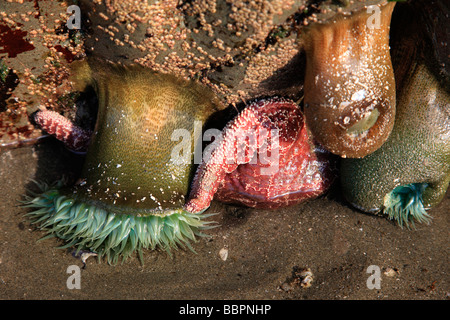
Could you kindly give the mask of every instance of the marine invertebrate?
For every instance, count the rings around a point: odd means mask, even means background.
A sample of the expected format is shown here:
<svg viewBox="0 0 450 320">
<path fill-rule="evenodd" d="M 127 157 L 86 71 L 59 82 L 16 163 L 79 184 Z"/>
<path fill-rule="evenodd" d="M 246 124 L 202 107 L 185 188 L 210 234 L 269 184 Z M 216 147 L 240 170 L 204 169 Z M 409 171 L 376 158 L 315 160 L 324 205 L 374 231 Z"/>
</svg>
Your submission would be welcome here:
<svg viewBox="0 0 450 320">
<path fill-rule="evenodd" d="M 430 219 L 423 202 L 423 194 L 428 185 L 427 183 L 412 183 L 395 187 L 393 190 L 385 195 L 383 203 L 384 209 L 384 213 L 388 215 L 389 219 L 397 221 L 400 226 L 412 224 L 414 225 L 414 221 L 429 223 Z"/>
<path fill-rule="evenodd" d="M 359 209 L 369 212 L 383 212 L 400 224 L 408 226 L 416 221 L 421 222 L 429 222 L 429 217 L 426 210 L 436 205 L 443 199 L 450 181 L 450 116 L 449 112 L 450 98 L 447 91 L 431 72 L 425 64 L 420 63 L 412 68 L 413 72 L 405 81 L 405 85 L 398 95 L 398 101 L 396 123 L 390 137 L 382 147 L 373 153 L 361 159 L 343 159 L 341 163 L 341 183 L 344 195 L 349 202 Z"/>
<path fill-rule="evenodd" d="M 428 215 L 425 210 L 439 203 L 445 195 L 450 179 L 450 120 L 448 109 L 450 102 L 449 95 L 424 65 L 419 65 L 404 89 L 399 95 L 398 114 L 393 132 L 387 142 L 378 150 L 362 159 L 343 159 L 341 166 L 341 182 L 344 194 L 348 201 L 356 207 L 369 212 L 377 212 L 381 210 L 391 218 L 396 220 L 402 225 L 407 225 L 415 221 L 426 222 Z"/>
<path fill-rule="evenodd" d="M 367 212 L 381 212 L 401 225 L 414 226 L 414 222 L 430 222 L 430 216 L 427 211 L 443 199 L 450 181 L 450 102 L 448 74 L 442 72 L 442 65 L 436 63 L 436 54 L 439 59 L 444 58 L 445 44 L 441 42 L 436 42 L 436 29 L 440 28 L 441 22 L 449 20 L 442 9 L 443 3 L 439 1 L 430 6 L 428 1 L 416 1 L 403 5 L 393 21 L 394 31 L 391 35 L 393 41 L 392 55 L 397 85 L 397 95 L 398 101 L 395 125 L 389 138 L 381 148 L 362 159 L 342 159 L 340 172 L 342 189 L 346 199 L 357 208 Z"/>
<path fill-rule="evenodd" d="M 385 3 L 377 6 L 379 13 L 379 24 L 371 24 L 371 14 L 364 8 L 348 16 L 337 14 L 335 18 L 325 23 L 314 23 L 307 27 L 303 42 L 306 53 L 306 69 L 304 91 L 305 114 L 310 128 L 317 140 L 328 150 L 343 157 L 359 158 L 371 153 L 380 147 L 387 139 L 394 125 L 395 111 L 395 83 L 389 50 L 389 29 L 391 16 L 395 3 Z"/>
<path fill-rule="evenodd" d="M 107 256 L 108 262 L 115 263 L 120 255 L 126 257 L 136 250 L 159 247 L 168 250 L 179 245 L 190 246 L 189 241 L 209 226 L 205 219 L 208 215 L 187 212 L 183 207 L 189 187 L 192 167 L 192 161 L 182 164 L 172 162 L 171 151 L 177 143 L 170 138 L 174 129 L 183 128 L 192 134 L 195 120 L 203 122 L 218 108 L 218 103 L 210 92 L 198 84 L 181 80 L 169 75 L 160 74 L 139 66 L 122 66 L 97 62 L 81 64 L 75 67 L 75 82 L 81 89 L 90 84 L 96 89 L 99 101 L 99 108 L 95 130 L 91 138 L 81 178 L 73 188 L 63 188 L 59 185 L 49 187 L 43 184 L 40 194 L 26 199 L 26 206 L 36 208 L 28 214 L 41 228 L 66 241 L 68 245 L 97 252 L 101 256 Z M 63 132 L 72 134 L 70 127 L 59 126 L 61 120 L 51 113 L 49 119 L 40 122 Z M 38 122 L 50 115 L 45 112 L 43 117 L 38 112 Z M 67 143 L 72 143 L 74 139 L 68 139 Z"/>
<path fill-rule="evenodd" d="M 215 140 L 211 156 L 202 162 L 194 179 L 193 186 L 186 208 L 194 213 L 207 207 L 213 198 L 223 202 L 243 204 L 250 207 L 269 208 L 275 208 L 298 203 L 319 196 L 325 192 L 334 180 L 333 163 L 329 153 L 313 140 L 304 122 L 304 117 L 298 105 L 288 99 L 273 98 L 265 100 L 259 100 L 249 104 L 236 118 L 229 122 L 223 132 L 222 138 Z"/>
</svg>

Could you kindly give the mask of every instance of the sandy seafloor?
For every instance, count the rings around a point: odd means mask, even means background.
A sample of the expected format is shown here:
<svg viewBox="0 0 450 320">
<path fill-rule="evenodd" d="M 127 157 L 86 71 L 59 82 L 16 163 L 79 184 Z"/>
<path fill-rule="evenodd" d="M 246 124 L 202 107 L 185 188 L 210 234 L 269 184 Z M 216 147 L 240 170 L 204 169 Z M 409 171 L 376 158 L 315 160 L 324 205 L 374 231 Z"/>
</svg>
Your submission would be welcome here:
<svg viewBox="0 0 450 320">
<path fill-rule="evenodd" d="M 75 171 L 84 159 L 65 150 L 59 142 L 49 139 L 39 145 L 6 151 L 0 155 L 0 299 L 448 299 L 450 291 L 448 279 L 448 243 L 450 192 L 439 206 L 430 211 L 433 218 L 431 225 L 418 225 L 416 230 L 403 229 L 385 218 L 364 214 L 349 207 L 339 196 L 339 190 L 335 188 L 324 197 L 302 204 L 280 210 L 258 210 L 239 208 L 214 203 L 208 211 L 218 213 L 214 218 L 220 226 L 207 232 L 211 238 L 203 238 L 194 244 L 196 253 L 186 250 L 174 251 L 172 258 L 164 252 L 144 251 L 144 266 L 135 255 L 122 264 L 112 266 L 89 257 L 85 270 L 81 269 L 81 289 L 67 289 L 68 267 L 72 265 L 83 266 L 81 261 L 73 256 L 70 251 L 55 248 L 62 243 L 54 239 L 37 242 L 45 234 L 35 229 L 24 216 L 27 210 L 17 206 L 31 179 L 51 181 Z M 314 280 L 309 288 L 292 285 L 293 270 L 297 267 L 311 268 Z M 378 266 L 381 271 L 381 289 L 369 289 L 367 268 L 372 265 Z M 224 262 L 218 254 L 222 248 L 228 248 L 228 257 Z"/>
</svg>

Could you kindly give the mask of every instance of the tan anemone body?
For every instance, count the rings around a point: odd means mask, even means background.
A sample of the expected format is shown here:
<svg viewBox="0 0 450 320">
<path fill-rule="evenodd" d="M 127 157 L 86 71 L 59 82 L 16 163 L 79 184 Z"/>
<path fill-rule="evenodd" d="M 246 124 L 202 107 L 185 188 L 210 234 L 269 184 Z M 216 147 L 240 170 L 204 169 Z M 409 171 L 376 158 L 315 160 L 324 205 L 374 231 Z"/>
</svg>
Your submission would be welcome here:
<svg viewBox="0 0 450 320">
<path fill-rule="evenodd" d="M 317 140 L 333 153 L 345 157 L 362 157 L 378 149 L 387 139 L 393 127 L 395 116 L 395 83 L 389 48 L 389 28 L 391 16 L 395 3 L 375 6 L 375 11 L 365 9 L 348 16 L 338 14 L 334 19 L 324 24 L 318 23 L 311 25 L 306 32 L 304 42 L 307 59 L 304 94 L 306 120 Z"/>
</svg>

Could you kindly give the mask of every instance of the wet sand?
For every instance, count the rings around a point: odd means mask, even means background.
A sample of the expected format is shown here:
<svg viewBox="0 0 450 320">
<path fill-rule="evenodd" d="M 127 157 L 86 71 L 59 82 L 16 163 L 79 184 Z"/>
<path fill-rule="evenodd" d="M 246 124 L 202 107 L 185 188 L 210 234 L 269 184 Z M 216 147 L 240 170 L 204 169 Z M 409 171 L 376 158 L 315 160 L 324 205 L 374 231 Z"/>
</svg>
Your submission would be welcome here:
<svg viewBox="0 0 450 320">
<path fill-rule="evenodd" d="M 433 218 L 431 225 L 418 225 L 416 230 L 403 229 L 385 218 L 361 213 L 348 206 L 341 198 L 337 186 L 325 196 L 306 203 L 276 211 L 241 208 L 214 203 L 207 213 L 218 213 L 212 219 L 218 222 L 218 227 L 208 231 L 210 238 L 202 238 L 193 244 L 196 253 L 186 250 L 175 251 L 171 258 L 166 252 L 144 251 L 144 266 L 135 255 L 122 264 L 112 266 L 89 257 L 84 270 L 82 261 L 74 257 L 70 250 L 55 248 L 62 243 L 53 238 L 38 242 L 44 233 L 34 228 L 24 216 L 28 209 L 18 207 L 18 203 L 32 179 L 54 181 L 64 175 L 75 175 L 84 158 L 69 152 L 51 138 L 38 145 L 7 151 L 0 155 L 0 299 L 241 299 L 448 299 L 450 291 L 448 279 L 449 251 L 448 243 L 450 191 L 441 204 L 430 212 Z M 81 268 L 81 289 L 67 289 L 67 279 L 71 276 L 66 271 L 71 264 Z M 311 287 L 303 288 L 296 283 L 293 271 L 309 267 L 313 275 Z M 368 289 L 367 282 L 370 275 L 367 270 L 373 264 L 381 269 L 380 289 Z M 224 262 L 218 254 L 222 248 L 228 249 L 228 257 Z"/>
</svg>

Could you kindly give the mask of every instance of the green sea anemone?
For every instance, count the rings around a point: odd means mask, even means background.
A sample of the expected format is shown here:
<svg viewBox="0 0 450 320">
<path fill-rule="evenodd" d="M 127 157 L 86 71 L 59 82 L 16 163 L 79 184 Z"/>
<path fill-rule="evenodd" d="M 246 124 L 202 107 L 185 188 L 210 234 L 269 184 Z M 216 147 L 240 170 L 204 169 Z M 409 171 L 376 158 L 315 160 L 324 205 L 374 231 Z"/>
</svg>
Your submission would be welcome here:
<svg viewBox="0 0 450 320">
<path fill-rule="evenodd" d="M 76 246 L 78 250 L 90 250 L 107 259 L 113 265 L 121 257 L 126 258 L 136 251 L 141 253 L 142 249 L 163 249 L 169 252 L 171 248 L 182 247 L 192 248 L 189 242 L 203 235 L 202 231 L 211 227 L 211 222 L 205 221 L 208 216 L 201 212 L 189 213 L 184 207 L 195 168 L 193 159 L 196 146 L 193 142 L 185 145 L 186 161 L 178 163 L 172 154 L 179 141 L 173 138 L 173 132 L 179 128 L 192 137 L 198 121 L 203 124 L 218 107 L 217 101 L 211 92 L 199 84 L 178 79 L 170 75 L 161 74 L 140 66 L 123 66 L 96 61 L 82 62 L 74 66 L 75 83 L 81 91 L 87 86 L 92 86 L 98 95 L 98 111 L 96 125 L 89 142 L 81 176 L 75 186 L 63 187 L 62 182 L 51 186 L 39 183 L 40 192 L 26 198 L 25 206 L 35 210 L 27 214 L 39 228 L 45 230 L 49 237 L 55 236 L 66 243 L 64 247 Z M 36 116 L 44 130 L 63 138 L 68 147 L 79 144 L 79 135 L 86 135 L 68 121 L 52 111 L 40 111 Z"/>
<path fill-rule="evenodd" d="M 438 23 L 429 25 L 433 21 L 440 21 L 442 13 L 438 6 L 429 6 L 427 2 L 414 1 L 410 4 L 406 4 L 407 11 L 400 11 L 401 15 L 392 21 L 400 26 L 391 37 L 402 41 L 393 41 L 392 54 L 397 86 L 397 110 L 394 127 L 387 141 L 376 151 L 360 159 L 341 159 L 340 168 L 340 178 L 343 195 L 350 204 L 363 211 L 371 213 L 381 213 L 396 221 L 402 226 L 414 226 L 414 222 L 430 223 L 430 209 L 438 205 L 445 196 L 450 182 L 450 102 L 449 79 L 444 77 L 435 62 L 434 56 L 440 45 L 434 42 L 434 28 L 441 28 Z"/>
<path fill-rule="evenodd" d="M 450 102 L 448 95 L 424 65 L 416 66 L 416 71 L 405 90 L 400 96 L 396 123 L 390 137 L 382 147 L 373 153 L 361 159 L 341 159 L 340 178 L 344 196 L 353 206 L 367 212 L 382 212 L 401 225 L 407 225 L 413 222 L 429 222 L 429 216 L 426 210 L 438 204 L 444 197 L 450 181 L 450 120 L 447 109 Z M 427 94 L 431 89 L 433 94 Z"/>
<path fill-rule="evenodd" d="M 155 249 L 160 248 L 165 250 L 170 254 L 170 248 L 186 247 L 194 251 L 189 242 L 206 235 L 201 231 L 211 228 L 212 221 L 205 221 L 205 219 L 213 214 L 193 214 L 182 209 L 165 211 L 162 215 L 155 215 L 144 213 L 135 215 L 117 214 L 94 205 L 83 202 L 74 197 L 69 197 L 61 193 L 61 184 L 50 187 L 42 182 L 39 186 L 40 192 L 31 196 L 27 196 L 23 206 L 35 209 L 27 215 L 39 228 L 47 232 L 47 236 L 43 238 L 56 237 L 67 243 L 60 248 L 75 247 L 79 250 L 89 250 L 98 254 L 99 258 L 105 256 L 109 264 L 117 264 L 119 257 L 123 257 L 124 260 L 134 252 L 138 252 L 142 262 L 142 249 Z"/>
</svg>

